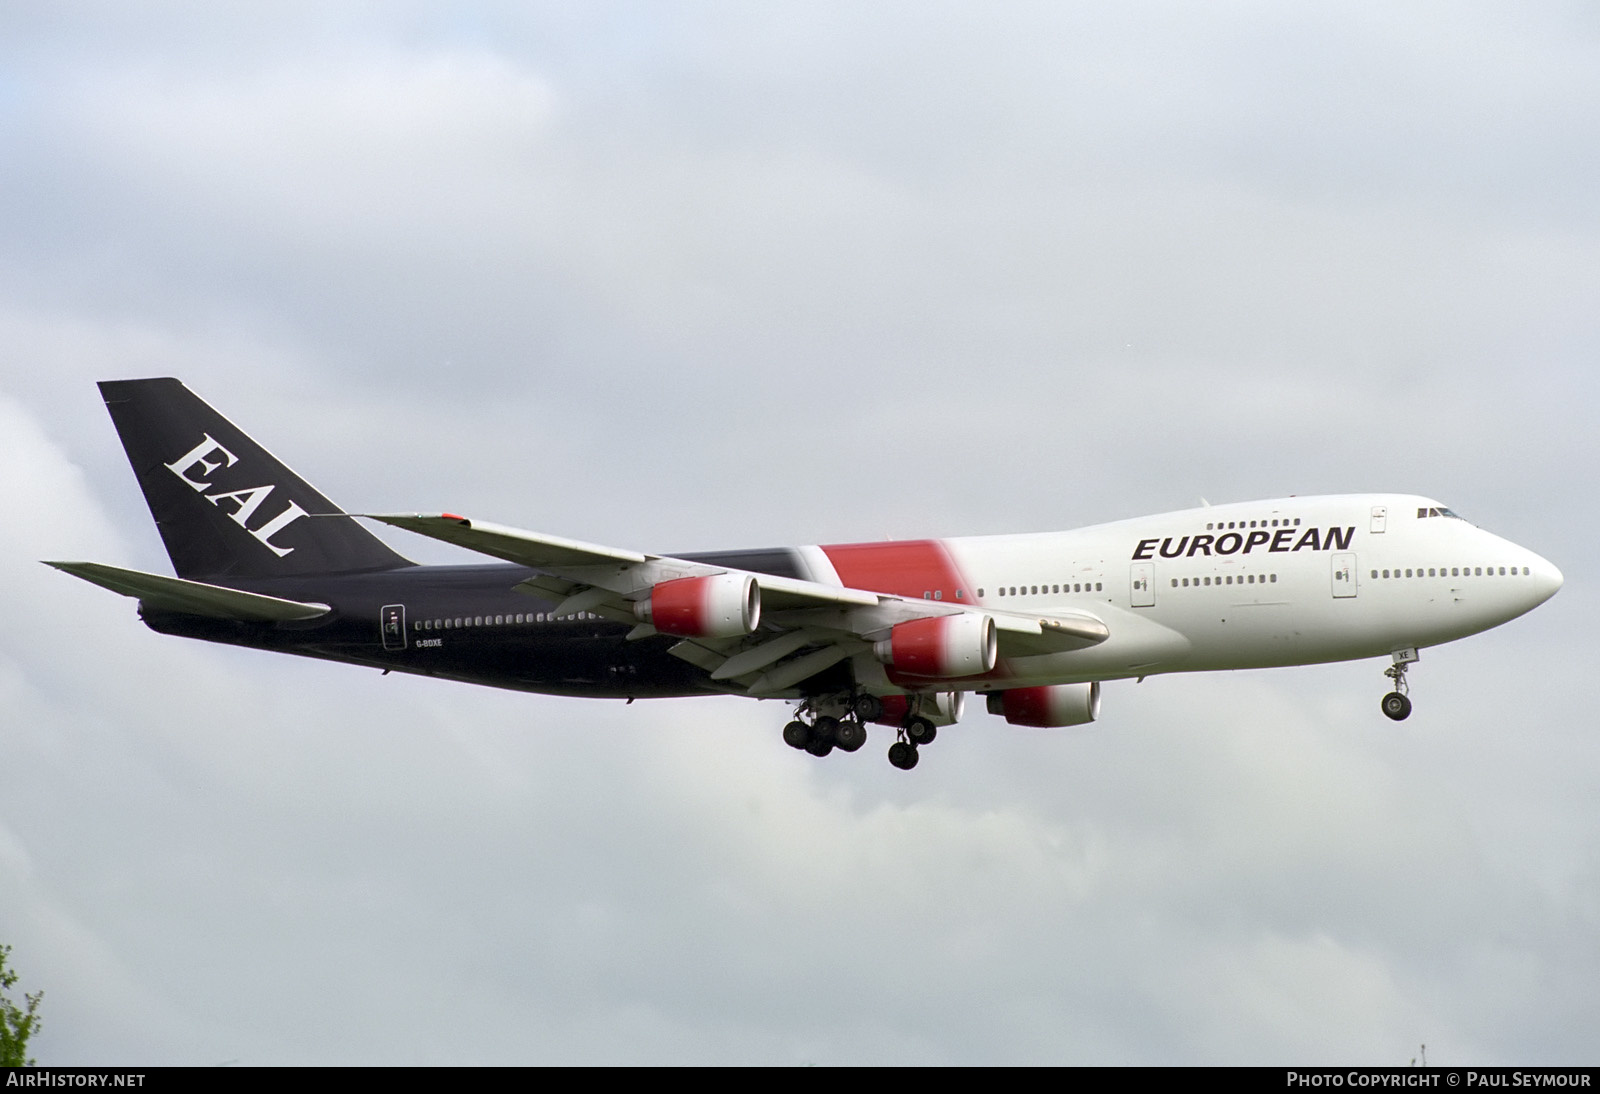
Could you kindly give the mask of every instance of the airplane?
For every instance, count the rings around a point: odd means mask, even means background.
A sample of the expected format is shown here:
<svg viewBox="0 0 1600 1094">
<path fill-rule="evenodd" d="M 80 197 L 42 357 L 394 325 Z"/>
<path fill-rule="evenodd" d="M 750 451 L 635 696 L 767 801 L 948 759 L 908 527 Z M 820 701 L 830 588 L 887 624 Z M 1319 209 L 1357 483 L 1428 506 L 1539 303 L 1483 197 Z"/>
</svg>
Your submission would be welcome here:
<svg viewBox="0 0 1600 1094">
<path fill-rule="evenodd" d="M 173 564 L 175 578 L 84 561 L 46 564 L 137 601 L 140 618 L 156 632 L 523 691 L 627 699 L 724 694 L 794 703 L 783 741 L 816 756 L 861 749 L 870 723 L 894 728 L 889 762 L 909 771 L 940 729 L 960 719 L 969 692 L 1013 725 L 1053 728 L 1090 724 L 1100 715 L 1102 682 L 1171 673 L 1269 667 L 1388 657 L 1382 712 L 1398 722 L 1412 711 L 1406 672 L 1422 649 L 1482 632 L 1526 613 L 1556 593 L 1563 575 L 1541 556 L 1474 526 L 1432 498 L 1398 494 L 1297 497 L 1215 505 L 1060 532 L 657 555 L 520 530 L 454 514 L 346 514 L 174 378 L 103 381 L 101 393 Z M 471 565 L 418 565 L 385 545 L 359 521 L 364 518 L 466 548 L 496 561 Z"/>
</svg>

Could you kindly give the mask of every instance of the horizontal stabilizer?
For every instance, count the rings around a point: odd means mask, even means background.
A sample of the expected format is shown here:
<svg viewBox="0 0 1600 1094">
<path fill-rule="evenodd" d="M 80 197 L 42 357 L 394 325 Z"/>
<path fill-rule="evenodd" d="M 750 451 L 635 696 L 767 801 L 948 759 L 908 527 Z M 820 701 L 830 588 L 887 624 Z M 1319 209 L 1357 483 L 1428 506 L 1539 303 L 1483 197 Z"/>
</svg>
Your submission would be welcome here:
<svg viewBox="0 0 1600 1094">
<path fill-rule="evenodd" d="M 258 622 L 307 620 L 326 614 L 331 610 L 328 605 L 283 599 L 185 579 L 152 574 L 95 563 L 47 561 L 45 564 L 122 595 L 138 598 L 146 606 L 160 610 L 218 618 Z"/>
</svg>

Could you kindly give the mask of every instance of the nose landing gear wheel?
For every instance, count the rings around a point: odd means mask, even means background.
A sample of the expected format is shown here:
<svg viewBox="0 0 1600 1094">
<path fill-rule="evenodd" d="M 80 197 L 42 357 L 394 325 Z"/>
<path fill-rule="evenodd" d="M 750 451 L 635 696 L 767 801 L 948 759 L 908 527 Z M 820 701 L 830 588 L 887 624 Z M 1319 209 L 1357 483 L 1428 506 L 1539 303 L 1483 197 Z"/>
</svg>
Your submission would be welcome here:
<svg viewBox="0 0 1600 1094">
<path fill-rule="evenodd" d="M 1384 675 L 1394 682 L 1395 690 L 1385 695 L 1381 701 L 1381 708 L 1387 717 L 1395 721 L 1405 720 L 1411 712 L 1412 704 L 1407 695 L 1409 689 L 1406 678 L 1407 668 L 1419 660 L 1418 652 L 1414 647 L 1396 651 L 1392 655 L 1392 664 L 1384 670 Z"/>
<path fill-rule="evenodd" d="M 1407 696 L 1398 692 L 1391 692 L 1383 697 L 1381 706 L 1384 714 L 1391 719 L 1397 721 L 1404 720 L 1411 712 L 1412 704 Z"/>
</svg>

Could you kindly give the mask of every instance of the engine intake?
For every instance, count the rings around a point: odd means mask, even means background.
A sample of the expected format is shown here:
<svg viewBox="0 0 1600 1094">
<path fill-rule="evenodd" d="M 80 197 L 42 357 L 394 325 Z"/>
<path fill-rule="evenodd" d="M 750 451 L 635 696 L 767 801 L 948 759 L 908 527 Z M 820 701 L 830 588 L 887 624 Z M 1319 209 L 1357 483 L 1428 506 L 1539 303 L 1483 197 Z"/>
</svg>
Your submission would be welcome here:
<svg viewBox="0 0 1600 1094">
<path fill-rule="evenodd" d="M 1051 728 L 1087 724 L 1097 720 L 1100 704 L 1100 682 L 1029 687 L 990 693 L 986 699 L 990 714 L 1002 715 L 1008 723 L 1030 727 Z"/>
<path fill-rule="evenodd" d="M 685 637 L 723 638 L 751 633 L 759 626 L 761 610 L 759 586 L 751 575 L 724 573 L 709 576 L 675 579 L 655 584 L 648 598 L 635 603 L 635 617 L 654 626 L 658 632 Z"/>
<path fill-rule="evenodd" d="M 958 678 L 976 675 L 993 670 L 997 660 L 997 641 L 995 624 L 991 617 L 976 613 L 963 613 L 914 620 L 894 625 L 888 639 L 874 643 L 874 653 L 880 661 L 907 675 L 935 678 Z"/>
</svg>

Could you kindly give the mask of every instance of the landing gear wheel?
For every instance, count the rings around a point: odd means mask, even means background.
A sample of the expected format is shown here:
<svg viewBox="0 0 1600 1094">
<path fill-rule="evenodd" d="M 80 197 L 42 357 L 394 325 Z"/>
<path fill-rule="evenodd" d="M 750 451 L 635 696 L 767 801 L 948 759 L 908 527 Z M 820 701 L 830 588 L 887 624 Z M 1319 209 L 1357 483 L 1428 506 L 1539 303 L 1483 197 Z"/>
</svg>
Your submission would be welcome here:
<svg viewBox="0 0 1600 1094">
<path fill-rule="evenodd" d="M 919 758 L 918 751 L 914 745 L 904 741 L 898 741 L 888 749 L 888 757 L 892 766 L 902 770 L 910 770 L 917 765 Z"/>
<path fill-rule="evenodd" d="M 835 746 L 832 739 L 821 737 L 816 737 L 804 748 L 808 753 L 819 758 L 827 756 Z"/>
<path fill-rule="evenodd" d="M 905 729 L 906 735 L 913 746 L 930 744 L 935 738 L 937 732 L 935 726 L 927 719 L 920 717 L 914 717 L 907 722 Z"/>
<path fill-rule="evenodd" d="M 875 721 L 883 716 L 884 708 L 882 700 L 877 696 L 865 693 L 856 696 L 852 704 L 852 710 L 859 722 L 870 722 Z"/>
<path fill-rule="evenodd" d="M 837 741 L 838 720 L 828 716 L 818 716 L 811 727 L 811 739 L 805 747 L 808 752 L 814 756 L 821 757 L 828 755 L 834 747 Z"/>
<path fill-rule="evenodd" d="M 839 722 L 834 734 L 835 743 L 843 752 L 852 753 L 858 750 L 866 741 L 867 734 L 865 729 L 860 722 L 852 720 L 844 720 Z"/>
<path fill-rule="evenodd" d="M 1381 705 L 1384 714 L 1391 719 L 1397 721 L 1405 720 L 1411 712 L 1412 704 L 1407 696 L 1399 692 L 1391 692 L 1383 697 Z"/>
<path fill-rule="evenodd" d="M 794 749 L 805 749 L 812 740 L 812 728 L 803 722 L 796 720 L 787 724 L 783 731 L 783 741 Z"/>
</svg>

